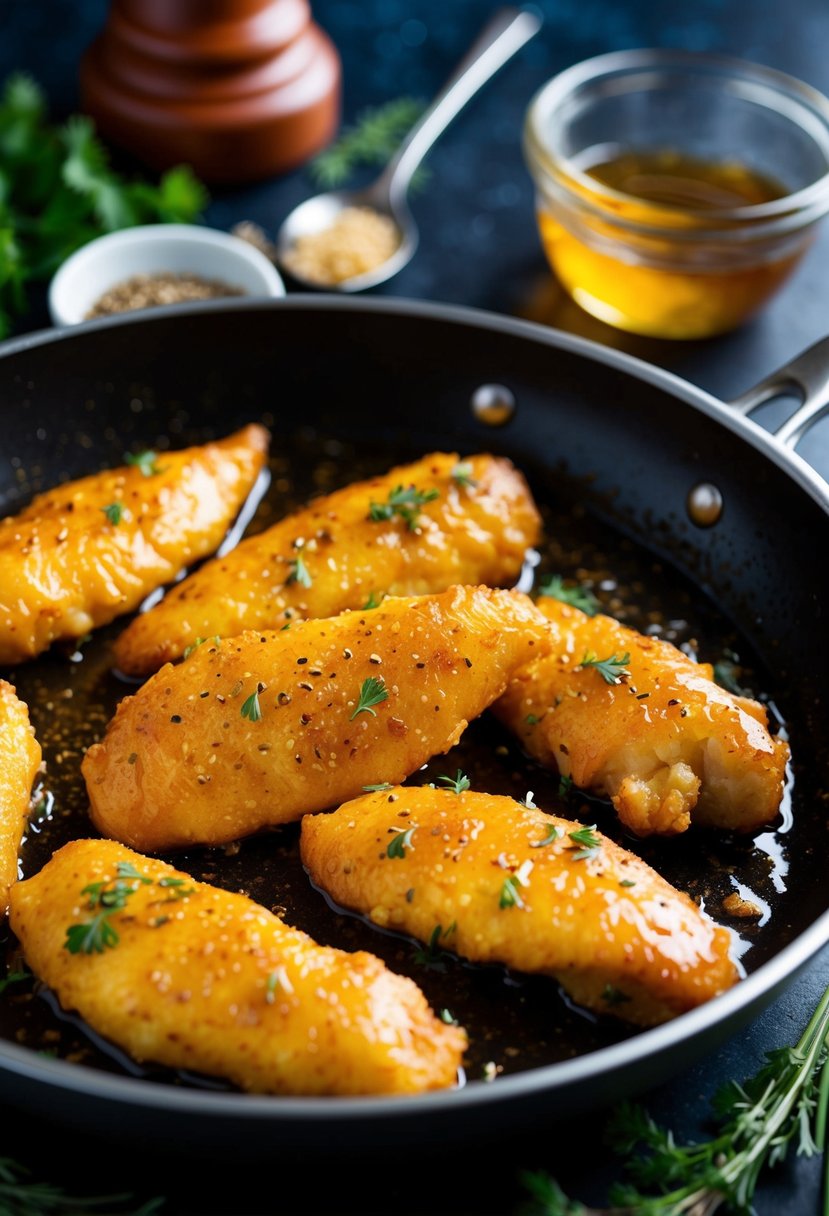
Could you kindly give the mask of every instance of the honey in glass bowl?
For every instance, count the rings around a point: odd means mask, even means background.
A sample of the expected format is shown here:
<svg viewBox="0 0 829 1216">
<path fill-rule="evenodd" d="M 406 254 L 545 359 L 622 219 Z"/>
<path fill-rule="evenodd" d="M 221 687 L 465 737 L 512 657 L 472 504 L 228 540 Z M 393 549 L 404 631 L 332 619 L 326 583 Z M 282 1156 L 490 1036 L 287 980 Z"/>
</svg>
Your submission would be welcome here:
<svg viewBox="0 0 829 1216">
<path fill-rule="evenodd" d="M 731 59 L 667 51 L 633 51 L 601 56 L 563 72 L 541 90 L 531 104 L 525 126 L 525 153 L 537 187 L 537 216 L 542 243 L 550 265 L 566 290 L 582 308 L 617 328 L 664 338 L 701 338 L 734 329 L 759 309 L 788 277 L 813 240 L 816 223 L 829 207 L 829 102 L 818 92 L 781 73 Z"/>
</svg>

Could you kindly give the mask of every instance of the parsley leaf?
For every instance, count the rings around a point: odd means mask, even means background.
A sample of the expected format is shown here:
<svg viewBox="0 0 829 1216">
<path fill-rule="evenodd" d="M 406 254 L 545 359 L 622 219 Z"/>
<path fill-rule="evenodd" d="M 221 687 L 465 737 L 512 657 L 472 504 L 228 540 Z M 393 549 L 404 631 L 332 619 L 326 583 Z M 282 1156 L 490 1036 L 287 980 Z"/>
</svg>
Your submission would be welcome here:
<svg viewBox="0 0 829 1216">
<path fill-rule="evenodd" d="M 406 488 L 400 485 L 389 492 L 386 503 L 370 502 L 368 517 L 372 522 L 380 522 L 390 520 L 396 515 L 405 521 L 409 530 L 413 531 L 417 528 L 420 511 L 423 506 L 439 497 L 439 490 L 418 491 L 413 485 Z"/>
<path fill-rule="evenodd" d="M 464 487 L 475 488 L 478 484 L 472 475 L 472 464 L 469 462 L 459 462 L 453 468 L 451 472 L 452 480 L 458 485 Z"/>
<path fill-rule="evenodd" d="M 248 696 L 242 704 L 240 712 L 242 717 L 248 719 L 253 722 L 259 721 L 262 717 L 262 713 L 259 698 L 259 691 L 258 689 Z"/>
<path fill-rule="evenodd" d="M 585 653 L 580 663 L 581 668 L 594 667 L 605 682 L 611 685 L 619 685 L 630 673 L 626 666 L 630 661 L 630 652 L 620 656 L 613 654 L 604 659 L 599 659 L 594 652 L 590 651 Z"/>
<path fill-rule="evenodd" d="M 306 588 L 312 587 L 312 579 L 303 558 L 302 554 L 298 553 L 296 557 L 289 562 L 289 574 L 286 582 L 290 584 L 295 582 Z"/>
<path fill-rule="evenodd" d="M 376 712 L 372 707 L 388 699 L 388 693 L 382 679 L 375 677 L 368 677 L 362 684 L 357 705 L 349 717 L 352 721 L 357 715 L 364 711 L 376 717 Z"/>
<path fill-rule="evenodd" d="M 538 595 L 553 598 L 577 608 L 591 616 L 596 614 L 600 608 L 600 602 L 588 589 L 579 585 L 569 587 L 565 585 L 562 576 L 554 573 L 538 586 Z"/>
<path fill-rule="evenodd" d="M 371 785 L 365 785 L 361 788 L 366 792 L 382 792 L 390 790 L 394 788 L 392 784 L 388 782 Z"/>
<path fill-rule="evenodd" d="M 7 76 L 0 95 L 0 338 L 8 335 L 17 319 L 28 311 L 27 290 L 30 284 L 47 281 L 68 255 L 102 233 L 150 222 L 194 222 L 208 204 L 206 190 L 187 167 L 177 167 L 164 174 L 157 185 L 143 179 L 132 180 L 111 168 L 107 151 L 89 117 L 76 114 L 60 125 L 50 121 L 44 96 L 36 82 L 24 74 Z"/>
<path fill-rule="evenodd" d="M 116 501 L 100 509 L 105 515 L 107 520 L 111 525 L 115 526 L 119 525 L 123 516 L 124 506 L 122 502 Z"/>
<path fill-rule="evenodd" d="M 144 477 L 149 477 L 159 474 L 162 470 L 157 463 L 157 453 L 151 450 L 145 450 L 135 454 L 125 453 L 124 460 L 127 465 L 138 468 Z"/>
<path fill-rule="evenodd" d="M 411 838 L 415 828 L 410 828 L 396 833 L 386 849 L 387 856 L 391 859 L 404 859 L 406 854 L 406 849 L 410 846 Z"/>
</svg>

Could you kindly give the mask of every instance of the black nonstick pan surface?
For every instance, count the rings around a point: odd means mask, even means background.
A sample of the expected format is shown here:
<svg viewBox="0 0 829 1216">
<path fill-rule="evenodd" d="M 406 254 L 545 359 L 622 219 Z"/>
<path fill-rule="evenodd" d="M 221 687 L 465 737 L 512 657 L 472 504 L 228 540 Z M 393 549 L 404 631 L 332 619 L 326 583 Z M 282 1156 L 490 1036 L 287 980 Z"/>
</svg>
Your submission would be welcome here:
<svg viewBox="0 0 829 1216">
<path fill-rule="evenodd" d="M 676 840 L 641 842 L 626 836 L 603 799 L 560 800 L 557 779 L 537 768 L 487 714 L 471 725 L 458 746 L 409 779 L 415 784 L 464 769 L 475 788 L 524 797 L 592 824 L 637 852 L 732 930 L 746 978 L 726 995 L 662 1027 L 642 1032 L 569 1006 L 554 982 L 464 965 L 344 914 L 312 887 L 299 862 L 295 825 L 224 849 L 191 850 L 173 860 L 198 878 L 245 892 L 323 942 L 348 949 L 367 948 L 418 981 L 435 1009 L 449 1008 L 471 1034 L 465 1075 L 456 1089 L 415 1098 L 345 1099 L 250 1097 L 209 1079 L 137 1066 L 97 1039 L 32 981 L 8 986 L 0 997 L 0 1099 L 95 1132 L 140 1133 L 146 1144 L 183 1134 L 200 1145 L 305 1148 L 333 1135 L 339 1147 L 449 1142 L 486 1130 L 605 1106 L 671 1076 L 755 1016 L 829 939 L 829 900 L 824 861 L 829 793 L 825 693 L 829 680 L 821 557 L 829 546 L 829 490 L 807 465 L 756 425 L 682 380 L 615 352 L 541 327 L 476 311 L 418 303 L 317 296 L 179 306 L 31 336 L 0 348 L 0 509 L 11 514 L 41 489 L 122 461 L 125 451 L 177 447 L 225 434 L 250 421 L 263 422 L 272 433 L 270 469 L 245 525 L 249 534 L 319 493 L 434 450 L 502 453 L 525 472 L 543 512 L 546 538 L 524 567 L 525 590 L 552 572 L 590 584 L 605 611 L 676 642 L 767 703 L 772 727 L 790 738 L 793 761 L 781 816 L 772 829 L 748 840 L 693 830 Z M 39 806 L 20 855 L 23 875 L 35 872 L 66 839 L 93 834 L 79 767 L 84 748 L 100 736 L 119 699 L 135 689 L 113 670 L 111 646 L 125 619 L 83 641 L 2 673 L 28 704 L 46 759 Z M 761 911 L 749 920 L 728 916 L 722 901 L 736 891 Z M 722 509 L 706 516 L 688 507 L 712 496 L 699 486 L 716 486 Z M 14 970 L 17 944 L 6 934 L 6 966 Z"/>
</svg>

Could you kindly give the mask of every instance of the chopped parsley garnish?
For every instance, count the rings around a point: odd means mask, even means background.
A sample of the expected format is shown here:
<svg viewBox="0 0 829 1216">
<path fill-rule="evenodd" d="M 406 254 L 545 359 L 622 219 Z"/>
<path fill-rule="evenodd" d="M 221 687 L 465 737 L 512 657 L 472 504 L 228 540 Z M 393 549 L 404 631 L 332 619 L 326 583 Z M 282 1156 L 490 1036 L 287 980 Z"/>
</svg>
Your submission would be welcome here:
<svg viewBox="0 0 829 1216">
<path fill-rule="evenodd" d="M 524 904 L 519 892 L 517 883 L 514 877 L 510 876 L 504 880 L 500 893 L 499 906 L 502 909 L 514 907 L 524 908 Z"/>
<path fill-rule="evenodd" d="M 186 885 L 186 880 L 175 876 L 168 876 L 160 879 L 158 883 L 159 887 L 171 891 L 166 902 L 182 900 L 195 892 L 195 888 Z"/>
<path fill-rule="evenodd" d="M 629 1002 L 632 998 L 621 990 L 613 985 L 607 984 L 604 989 L 602 995 L 602 999 L 608 1006 L 615 1007 Z"/>
<path fill-rule="evenodd" d="M 453 467 L 451 474 L 452 479 L 460 486 L 466 486 L 472 488 L 477 487 L 477 482 L 472 476 L 472 465 L 468 462 L 460 462 Z"/>
<path fill-rule="evenodd" d="M 439 497 L 439 491 L 435 489 L 420 492 L 413 486 L 405 488 L 401 485 L 390 491 L 386 503 L 370 502 L 368 519 L 374 522 L 390 521 L 396 515 L 405 521 L 409 530 L 416 530 L 420 511 L 423 506 Z"/>
<path fill-rule="evenodd" d="M 452 959 L 451 955 L 440 949 L 439 945 L 441 938 L 447 938 L 455 929 L 457 925 L 453 922 L 444 930 L 440 924 L 435 926 L 426 947 L 416 950 L 414 954 L 414 961 L 432 970 L 443 972 L 446 968 L 446 961 Z"/>
<path fill-rule="evenodd" d="M 295 582 L 306 588 L 312 587 L 312 579 L 303 558 L 302 554 L 298 553 L 296 557 L 289 562 L 289 573 L 286 582 L 290 584 Z"/>
<path fill-rule="evenodd" d="M 390 842 L 386 850 L 387 856 L 391 859 L 404 859 L 406 854 L 406 849 L 410 846 L 411 838 L 415 828 L 411 827 L 403 831 L 397 832 Z"/>
<path fill-rule="evenodd" d="M 149 884 L 152 880 L 141 874 L 128 862 L 120 862 L 117 867 L 118 879 L 113 882 L 106 880 L 91 883 L 82 889 L 81 894 L 88 896 L 87 909 L 96 914 L 88 920 L 68 927 L 64 947 L 71 953 L 102 953 L 107 949 L 116 947 L 121 938 L 111 922 L 112 915 L 126 907 L 128 899 L 137 891 L 139 886 Z"/>
<path fill-rule="evenodd" d="M 752 696 L 751 692 L 740 683 L 740 678 L 742 671 L 738 655 L 730 649 L 726 649 L 722 657 L 713 666 L 713 677 L 715 682 L 722 687 L 738 696 Z"/>
<path fill-rule="evenodd" d="M 537 848 L 543 847 L 553 843 L 563 835 L 562 830 L 556 825 L 551 823 L 548 828 L 547 833 L 541 840 L 530 842 L 530 847 Z"/>
<path fill-rule="evenodd" d="M 119 525 L 123 517 L 124 507 L 123 502 L 115 501 L 100 509 L 105 515 L 107 520 L 111 525 L 115 526 Z"/>
<path fill-rule="evenodd" d="M 624 888 L 630 888 L 635 887 L 636 883 L 634 880 L 624 879 L 620 881 L 619 885 Z"/>
<path fill-rule="evenodd" d="M 471 784 L 469 778 L 459 768 L 454 778 L 447 775 L 442 775 L 438 777 L 438 781 L 443 783 L 455 793 L 458 794 L 470 789 Z"/>
<path fill-rule="evenodd" d="M 515 873 L 504 880 L 500 893 L 499 904 L 501 909 L 513 907 L 525 908 L 524 902 L 520 894 L 519 887 L 527 888 L 529 884 L 529 876 L 533 866 L 533 861 L 526 860 Z"/>
<path fill-rule="evenodd" d="M 257 689 L 245 699 L 241 707 L 241 716 L 248 719 L 253 722 L 261 720 L 262 714 L 259 698 L 259 690 Z"/>
<path fill-rule="evenodd" d="M 569 838 L 580 848 L 573 855 L 573 860 L 579 860 L 589 858 L 595 855 L 601 847 L 602 843 L 601 839 L 595 835 L 596 823 L 588 827 L 584 827 L 569 833 Z"/>
<path fill-rule="evenodd" d="M 390 790 L 394 788 L 391 783 L 386 782 L 372 785 L 365 785 L 361 788 L 366 792 L 382 792 Z"/>
<path fill-rule="evenodd" d="M 266 1003 L 271 1004 L 275 1003 L 276 997 L 276 992 L 279 985 L 279 975 L 277 970 L 273 970 L 269 974 L 267 979 L 265 995 Z"/>
<path fill-rule="evenodd" d="M 194 641 L 187 646 L 183 652 L 183 659 L 186 660 L 201 645 L 208 641 L 218 644 L 221 640 L 219 635 L 214 635 L 210 639 L 197 636 Z"/>
<path fill-rule="evenodd" d="M 10 971 L 0 980 L 0 995 L 2 995 L 9 986 L 27 979 L 32 978 L 32 972 L 25 968 L 20 970 Z"/>
<path fill-rule="evenodd" d="M 384 597 L 384 593 L 376 593 L 372 590 L 366 602 L 363 606 L 363 610 L 369 610 L 374 609 L 380 606 Z"/>
<path fill-rule="evenodd" d="M 607 659 L 599 659 L 594 652 L 590 651 L 585 654 L 580 663 L 581 668 L 594 667 L 605 682 L 611 685 L 616 685 L 622 683 L 623 679 L 631 674 L 626 666 L 630 661 L 630 652 L 620 656 L 612 653 Z"/>
<path fill-rule="evenodd" d="M 542 719 L 536 714 L 531 713 L 526 716 L 525 721 L 526 724 L 532 726 L 538 725 Z"/>
<path fill-rule="evenodd" d="M 137 467 L 144 477 L 148 477 L 159 474 L 162 470 L 157 463 L 157 452 L 150 450 L 145 450 L 136 454 L 126 453 L 124 456 L 125 463 L 130 466 Z"/>
<path fill-rule="evenodd" d="M 381 678 L 373 677 L 367 677 L 362 684 L 357 705 L 350 716 L 350 721 L 363 711 L 376 717 L 376 712 L 372 707 L 388 699 L 388 692 Z"/>
<path fill-rule="evenodd" d="M 588 589 L 579 585 L 567 587 L 561 575 L 555 574 L 550 576 L 538 586 L 538 592 L 540 596 L 550 597 L 577 608 L 591 616 L 596 614 L 600 608 L 600 602 Z"/>
</svg>

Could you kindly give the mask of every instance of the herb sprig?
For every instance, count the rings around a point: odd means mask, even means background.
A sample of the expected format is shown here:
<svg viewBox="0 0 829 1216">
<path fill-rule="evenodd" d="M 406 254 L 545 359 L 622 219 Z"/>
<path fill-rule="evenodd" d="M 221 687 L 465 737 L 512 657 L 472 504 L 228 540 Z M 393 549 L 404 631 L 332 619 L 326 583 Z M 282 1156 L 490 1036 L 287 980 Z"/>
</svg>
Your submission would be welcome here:
<svg viewBox="0 0 829 1216">
<path fill-rule="evenodd" d="M 439 491 L 435 488 L 421 492 L 413 486 L 400 485 L 389 492 L 386 503 L 370 501 L 368 519 L 375 523 L 391 520 L 396 516 L 404 520 L 410 532 L 417 529 L 421 508 L 439 497 Z"/>
<path fill-rule="evenodd" d="M 595 615 L 600 610 L 600 602 L 590 590 L 582 585 L 566 586 L 561 575 L 553 574 L 543 581 L 538 587 L 538 595 L 544 597 L 550 597 L 577 608 L 591 616 Z"/>
<path fill-rule="evenodd" d="M 150 222 L 193 222 L 204 210 L 208 201 L 205 189 L 186 166 L 171 168 L 156 184 L 141 179 L 130 180 L 110 167 L 107 151 L 89 117 L 75 114 L 60 126 L 49 120 L 45 96 L 36 82 L 24 73 L 7 76 L 0 97 L 0 337 L 5 337 L 28 308 L 27 292 L 31 284 L 48 280 L 66 258 L 77 249 L 101 234 Z"/>
<path fill-rule="evenodd" d="M 389 695 L 382 679 L 375 677 L 369 677 L 362 682 L 357 705 L 349 717 L 351 721 L 363 711 L 376 717 L 376 712 L 373 707 L 387 700 Z"/>
<path fill-rule="evenodd" d="M 708 1141 L 678 1145 L 671 1132 L 658 1126 L 640 1105 L 622 1104 L 606 1129 L 611 1147 L 624 1161 L 627 1180 L 610 1188 L 611 1209 L 592 1209 L 568 1198 L 550 1175 L 544 1171 L 526 1172 L 520 1178 L 533 1200 L 527 1216 L 633 1216 L 710 1216 L 725 1205 L 742 1216 L 750 1216 L 754 1194 L 764 1169 L 784 1161 L 792 1145 L 799 1156 L 811 1157 L 824 1151 L 829 1110 L 829 993 L 826 989 L 797 1045 L 767 1052 L 764 1066 L 752 1077 L 741 1084 L 731 1081 L 716 1096 L 717 1133 Z"/>
<path fill-rule="evenodd" d="M 400 97 L 380 106 L 364 110 L 353 125 L 345 129 L 340 136 L 310 163 L 309 170 L 317 184 L 327 189 L 344 184 L 355 170 L 364 167 L 385 164 L 395 151 L 403 138 L 423 111 L 423 104 L 410 97 Z"/>
<path fill-rule="evenodd" d="M 126 1193 L 84 1197 L 69 1195 L 63 1188 L 50 1183 L 33 1180 L 29 1169 L 10 1157 L 0 1157 L 0 1211 L 9 1216 L 64 1216 L 69 1212 L 89 1213 L 100 1210 L 109 1216 L 119 1210 L 128 1211 L 125 1205 L 134 1203 L 134 1195 Z M 162 1210 L 164 1202 L 160 1197 L 146 1202 L 138 1208 L 133 1207 L 129 1209 L 130 1216 L 149 1216 Z"/>
<path fill-rule="evenodd" d="M 618 656 L 614 653 L 604 659 L 599 659 L 593 651 L 587 651 L 579 663 L 582 668 L 593 667 L 607 684 L 618 686 L 630 673 L 626 666 L 630 661 L 630 652 Z"/>
</svg>

